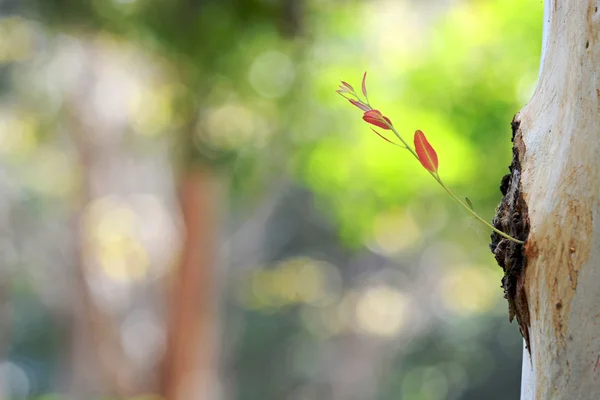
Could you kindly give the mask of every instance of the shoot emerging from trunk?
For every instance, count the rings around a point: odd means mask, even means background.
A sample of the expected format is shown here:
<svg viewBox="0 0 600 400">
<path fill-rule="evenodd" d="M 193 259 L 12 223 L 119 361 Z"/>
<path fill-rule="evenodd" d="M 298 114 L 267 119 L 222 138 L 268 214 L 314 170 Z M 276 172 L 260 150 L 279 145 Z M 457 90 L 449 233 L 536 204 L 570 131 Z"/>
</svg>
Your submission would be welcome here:
<svg viewBox="0 0 600 400">
<path fill-rule="evenodd" d="M 515 238 L 496 228 L 477 214 L 474 210 L 472 203 L 467 197 L 464 202 L 458 197 L 445 185 L 440 176 L 438 170 L 438 158 L 436 153 L 421 130 L 417 130 L 414 134 L 414 150 L 408 143 L 399 133 L 392 123 L 390 119 L 382 114 L 379 110 L 373 108 L 370 103 L 367 96 L 366 81 L 366 71 L 362 80 L 362 97 L 357 93 L 351 85 L 343 81 L 339 88 L 336 92 L 346 99 L 353 105 L 363 111 L 363 120 L 368 123 L 384 130 L 388 130 L 392 131 L 400 143 L 394 142 L 372 128 L 371 128 L 376 134 L 387 142 L 402 148 L 410 152 L 421 164 L 447 193 L 468 212 L 476 219 L 501 236 L 509 240 L 519 244 L 524 244 L 524 242 Z"/>
</svg>

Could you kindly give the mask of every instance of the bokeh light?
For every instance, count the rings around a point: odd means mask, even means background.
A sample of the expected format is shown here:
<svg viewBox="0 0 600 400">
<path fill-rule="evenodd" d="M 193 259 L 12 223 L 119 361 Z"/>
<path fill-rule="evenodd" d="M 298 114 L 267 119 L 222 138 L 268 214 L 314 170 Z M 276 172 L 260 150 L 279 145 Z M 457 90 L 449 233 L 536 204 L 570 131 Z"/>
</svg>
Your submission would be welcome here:
<svg viewBox="0 0 600 400">
<path fill-rule="evenodd" d="M 389 287 L 382 286 L 364 289 L 366 290 L 358 296 L 356 308 L 356 321 L 361 329 L 370 334 L 384 336 L 393 336 L 399 333 L 408 320 L 410 312 L 409 306 L 410 300 L 402 292 Z"/>
<path fill-rule="evenodd" d="M 293 83 L 295 76 L 295 68 L 291 59 L 286 55 L 278 51 L 267 51 L 258 55 L 251 65 L 249 73 L 249 79 L 252 86 L 259 95 L 269 98 L 278 98 L 288 93 Z"/>
<path fill-rule="evenodd" d="M 460 267 L 458 268 L 453 268 L 445 274 L 441 282 L 441 294 L 444 306 L 450 311 L 458 315 L 465 316 L 472 314 L 489 312 L 499 300 L 497 295 L 494 293 L 499 284 L 501 275 L 497 270 L 493 272 L 481 267 Z"/>
</svg>

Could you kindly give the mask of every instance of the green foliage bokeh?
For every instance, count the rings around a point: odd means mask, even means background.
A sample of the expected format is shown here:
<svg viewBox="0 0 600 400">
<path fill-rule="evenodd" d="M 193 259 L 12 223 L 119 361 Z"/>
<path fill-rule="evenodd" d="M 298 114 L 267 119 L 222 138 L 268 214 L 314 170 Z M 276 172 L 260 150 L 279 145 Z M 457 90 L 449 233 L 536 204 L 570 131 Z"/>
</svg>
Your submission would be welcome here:
<svg viewBox="0 0 600 400">
<path fill-rule="evenodd" d="M 235 201 L 259 200 L 261 191 L 269 180 L 291 176 L 314 192 L 321 209 L 331 216 L 346 244 L 356 246 L 368 242 L 376 216 L 389 211 L 427 203 L 430 198 L 444 195 L 416 161 L 372 134 L 357 111 L 333 92 L 341 78 L 358 86 L 363 72 L 367 70 L 371 103 L 390 118 L 410 142 L 415 129 L 423 130 L 439 155 L 441 177 L 460 195 L 470 197 L 483 217 L 490 218 L 499 198 L 498 186 L 510 160 L 510 122 L 514 114 L 526 103 L 536 82 L 541 43 L 542 3 L 534 1 L 500 0 L 459 2 L 448 8 L 429 3 L 344 1 L 340 3 L 309 0 L 302 2 L 250 0 L 204 1 L 96 1 L 48 0 L 29 3 L 44 22 L 62 31 L 111 33 L 160 58 L 171 70 L 173 83 L 185 89 L 174 107 L 175 117 L 187 123 L 184 127 L 199 125 L 200 135 L 178 128 L 180 159 L 230 167 Z M 226 109 L 233 104 L 232 112 L 242 111 L 244 115 L 227 115 L 230 123 L 223 123 L 218 132 L 205 135 L 202 110 Z M 443 200 L 446 215 L 460 213 L 448 199 Z"/>
</svg>

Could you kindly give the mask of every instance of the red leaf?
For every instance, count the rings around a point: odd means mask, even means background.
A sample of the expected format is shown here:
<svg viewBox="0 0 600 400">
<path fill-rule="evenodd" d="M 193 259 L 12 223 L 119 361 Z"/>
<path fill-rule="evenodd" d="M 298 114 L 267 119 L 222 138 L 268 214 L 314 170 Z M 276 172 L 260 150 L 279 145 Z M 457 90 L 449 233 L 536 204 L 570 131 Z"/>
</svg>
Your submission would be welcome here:
<svg viewBox="0 0 600 400">
<path fill-rule="evenodd" d="M 354 92 L 354 90 L 352 86 L 348 83 L 344 81 L 341 81 L 341 83 L 351 91 Z"/>
<path fill-rule="evenodd" d="M 438 160 L 436 152 L 427 140 L 424 134 L 420 129 L 415 132 L 414 139 L 415 149 L 419 159 L 424 168 L 433 173 L 437 173 L 438 169 Z"/>
<path fill-rule="evenodd" d="M 349 101 L 350 102 L 357 107 L 366 112 L 370 111 L 371 109 L 370 107 L 360 102 L 353 99 L 348 99 Z"/>
<path fill-rule="evenodd" d="M 363 76 L 362 83 L 362 92 L 366 99 L 367 96 L 366 81 L 367 72 L 365 72 Z"/>
<path fill-rule="evenodd" d="M 371 124 L 379 127 L 383 129 L 390 130 L 392 125 L 390 120 L 386 117 L 382 115 L 380 111 L 376 110 L 372 110 L 365 112 L 363 116 L 363 120 Z"/>
</svg>

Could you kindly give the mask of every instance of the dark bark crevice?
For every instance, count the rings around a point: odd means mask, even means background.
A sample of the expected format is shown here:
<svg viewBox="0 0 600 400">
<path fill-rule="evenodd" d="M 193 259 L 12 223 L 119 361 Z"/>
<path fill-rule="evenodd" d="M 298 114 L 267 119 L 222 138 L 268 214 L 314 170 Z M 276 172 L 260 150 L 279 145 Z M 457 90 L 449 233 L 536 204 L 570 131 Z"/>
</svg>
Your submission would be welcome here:
<svg viewBox="0 0 600 400">
<path fill-rule="evenodd" d="M 500 187 L 503 197 L 492 221 L 493 226 L 519 240 L 526 241 L 530 228 L 527 203 L 523 197 L 521 187 L 521 161 L 524 155 L 525 147 L 519 127 L 521 122 L 515 117 L 512 122 L 513 158 L 509 167 L 510 173 L 503 177 Z M 529 309 L 524 288 L 525 270 L 527 263 L 525 252 L 525 246 L 506 239 L 494 232 L 492 232 L 490 248 L 500 266 L 505 271 L 502 280 L 502 286 L 509 305 L 509 318 L 511 322 L 516 315 L 521 333 L 529 350 Z"/>
</svg>

